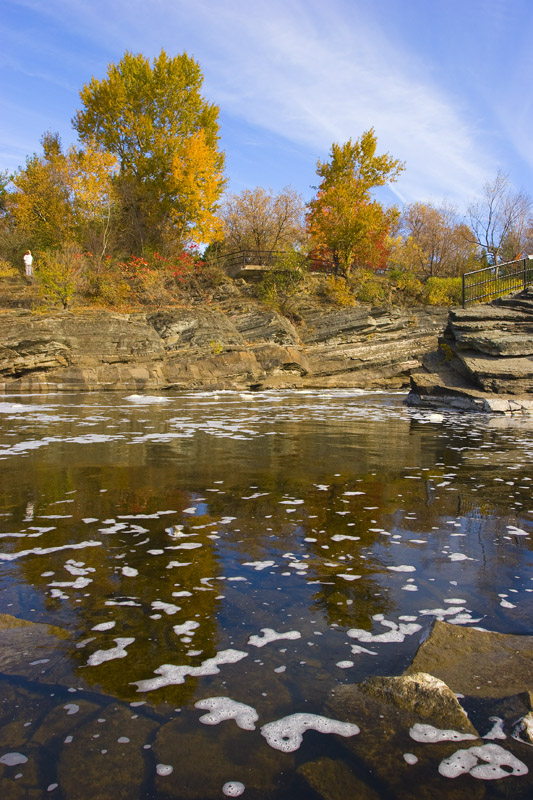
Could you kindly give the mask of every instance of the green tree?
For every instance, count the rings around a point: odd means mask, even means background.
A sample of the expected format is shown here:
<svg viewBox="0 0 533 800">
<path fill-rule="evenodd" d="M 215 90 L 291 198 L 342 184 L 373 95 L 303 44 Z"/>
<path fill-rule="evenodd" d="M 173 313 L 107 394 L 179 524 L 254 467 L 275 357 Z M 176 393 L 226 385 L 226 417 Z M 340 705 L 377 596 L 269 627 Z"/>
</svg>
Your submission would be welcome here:
<svg viewBox="0 0 533 800">
<path fill-rule="evenodd" d="M 126 53 L 119 63 L 109 65 L 106 78 L 100 80 L 93 78 L 80 92 L 83 108 L 76 113 L 72 123 L 82 141 L 94 143 L 119 159 L 119 173 L 116 183 L 121 200 L 127 247 L 139 253 L 144 247 L 181 246 L 188 241 L 204 242 L 220 235 L 220 224 L 216 218 L 217 202 L 224 185 L 223 170 L 224 158 L 218 147 L 218 107 L 207 102 L 200 93 L 203 78 L 199 65 L 185 53 L 170 59 L 163 50 L 151 63 L 141 54 Z"/>
<path fill-rule="evenodd" d="M 315 197 L 308 205 L 308 223 L 312 241 L 317 251 L 334 263 L 337 272 L 347 276 L 353 266 L 373 266 L 382 260 L 386 238 L 398 218 L 397 209 L 386 209 L 371 197 L 372 190 L 395 180 L 405 166 L 388 154 L 376 155 L 377 141 L 372 127 L 353 143 L 351 139 L 342 145 L 333 143 L 328 162 L 317 161 L 317 173 L 321 180 Z"/>
</svg>

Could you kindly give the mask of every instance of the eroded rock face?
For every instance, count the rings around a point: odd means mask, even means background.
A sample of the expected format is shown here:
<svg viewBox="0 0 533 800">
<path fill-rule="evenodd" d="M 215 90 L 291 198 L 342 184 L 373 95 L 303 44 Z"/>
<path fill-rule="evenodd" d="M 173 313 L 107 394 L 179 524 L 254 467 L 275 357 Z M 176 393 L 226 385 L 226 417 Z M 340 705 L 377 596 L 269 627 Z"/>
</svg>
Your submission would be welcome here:
<svg viewBox="0 0 533 800">
<path fill-rule="evenodd" d="M 411 392 L 407 404 L 460 408 L 462 399 L 464 409 L 509 414 L 533 414 L 533 293 L 526 291 L 514 297 L 502 298 L 490 304 L 451 310 L 445 332 L 440 341 L 438 350 L 426 355 L 423 360 L 423 369 L 414 371 L 411 377 Z M 496 403 L 491 395 L 496 395 Z"/>
<path fill-rule="evenodd" d="M 64 312 L 43 316 L 24 311 L 5 311 L 0 317 L 0 391 L 21 392 L 120 390 L 259 388 L 405 386 L 410 372 L 420 365 L 424 353 L 434 347 L 445 323 L 446 312 L 440 309 L 411 312 L 357 307 L 328 312 L 316 304 L 308 303 L 298 310 L 300 321 L 297 326 L 278 313 L 260 306 L 257 302 L 240 297 L 225 299 L 218 308 L 174 308 L 148 313 L 122 314 L 100 311 L 78 313 Z"/>
</svg>

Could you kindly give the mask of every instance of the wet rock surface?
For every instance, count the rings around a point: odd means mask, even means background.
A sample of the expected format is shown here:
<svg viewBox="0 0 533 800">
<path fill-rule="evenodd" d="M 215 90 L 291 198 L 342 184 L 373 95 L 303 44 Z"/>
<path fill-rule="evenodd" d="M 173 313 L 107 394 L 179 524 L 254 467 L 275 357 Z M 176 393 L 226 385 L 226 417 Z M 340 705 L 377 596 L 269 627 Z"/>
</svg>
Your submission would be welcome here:
<svg viewBox="0 0 533 800">
<path fill-rule="evenodd" d="M 411 378 L 411 390 L 407 404 L 434 407 L 446 406 L 457 409 L 509 414 L 533 414 L 533 292 L 529 290 L 513 297 L 501 298 L 489 304 L 451 310 L 445 331 L 439 342 L 439 349 L 424 356 L 422 369 L 413 371 Z"/>
<path fill-rule="evenodd" d="M 451 728 L 462 732 L 477 733 L 451 689 L 441 680 L 425 672 L 417 672 L 397 677 L 381 677 L 377 676 L 369 679 L 359 686 L 362 690 L 379 700 L 392 703 L 402 709 L 407 710 L 424 719 L 432 720 L 442 728 Z"/>
<path fill-rule="evenodd" d="M 455 625 L 437 620 L 429 636 L 422 644 L 408 670 L 410 675 L 422 671 L 430 673 L 445 682 L 454 692 L 484 698 L 500 698 L 531 690 L 533 683 L 533 636 L 504 634 Z"/>
<path fill-rule="evenodd" d="M 297 311 L 298 322 L 294 324 L 280 314 L 241 296 L 222 300 L 217 307 L 172 308 L 155 312 L 123 314 L 103 311 L 58 312 L 43 316 L 24 310 L 7 310 L 0 314 L 0 392 L 28 392 L 120 390 L 256 388 L 406 386 L 410 372 L 421 365 L 423 354 L 434 348 L 446 322 L 445 309 L 386 310 L 355 307 L 339 310 L 326 309 L 317 303 L 303 302 Z"/>
</svg>

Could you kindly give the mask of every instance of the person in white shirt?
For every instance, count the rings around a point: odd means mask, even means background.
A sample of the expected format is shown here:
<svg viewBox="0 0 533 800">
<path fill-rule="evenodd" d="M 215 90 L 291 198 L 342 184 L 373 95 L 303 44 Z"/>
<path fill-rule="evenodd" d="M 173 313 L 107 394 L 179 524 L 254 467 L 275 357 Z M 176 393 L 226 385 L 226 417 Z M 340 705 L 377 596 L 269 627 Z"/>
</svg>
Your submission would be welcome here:
<svg viewBox="0 0 533 800">
<path fill-rule="evenodd" d="M 33 258 L 30 250 L 28 249 L 24 255 L 23 259 L 25 267 L 25 271 L 26 277 L 31 278 L 33 277 L 33 268 L 32 266 L 33 262 Z"/>
</svg>

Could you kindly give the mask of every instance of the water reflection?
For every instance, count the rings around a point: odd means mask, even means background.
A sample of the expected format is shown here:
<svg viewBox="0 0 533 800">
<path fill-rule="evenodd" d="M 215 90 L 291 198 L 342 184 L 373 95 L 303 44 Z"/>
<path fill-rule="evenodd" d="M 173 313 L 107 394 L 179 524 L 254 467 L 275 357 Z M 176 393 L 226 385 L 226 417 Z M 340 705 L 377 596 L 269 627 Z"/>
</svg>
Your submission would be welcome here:
<svg viewBox="0 0 533 800">
<path fill-rule="evenodd" d="M 405 409 L 397 396 L 311 393 L 183 395 L 147 404 L 140 398 L 101 396 L 30 398 L 0 404 L 0 455 L 5 473 L 0 489 L 1 612 L 34 622 L 52 624 L 61 640 L 53 657 L 34 658 L 15 651 L 16 635 L 2 669 L 14 688 L 22 678 L 38 693 L 53 684 L 60 693 L 76 689 L 92 704 L 146 702 L 137 715 L 166 753 L 166 726 L 172 723 L 175 736 L 216 736 L 201 729 L 193 707 L 195 699 L 226 695 L 253 706 L 263 723 L 297 711 L 322 713 L 333 686 L 361 681 L 372 674 L 400 674 L 407 665 L 435 618 L 506 632 L 531 634 L 532 602 L 530 428 L 520 424 L 496 427 L 480 416 L 450 414 L 438 425 L 427 415 Z M 263 770 L 287 772 L 263 796 L 296 796 L 294 772 L 275 758 Z M 145 764 L 139 797 L 167 796 L 153 764 Z M 55 757 L 65 775 L 67 759 L 55 738 Z M 230 745 L 231 758 L 237 765 L 242 744 Z M 189 796 L 183 787 L 170 796 Z M 42 649 L 50 649 L 43 630 Z"/>
</svg>

